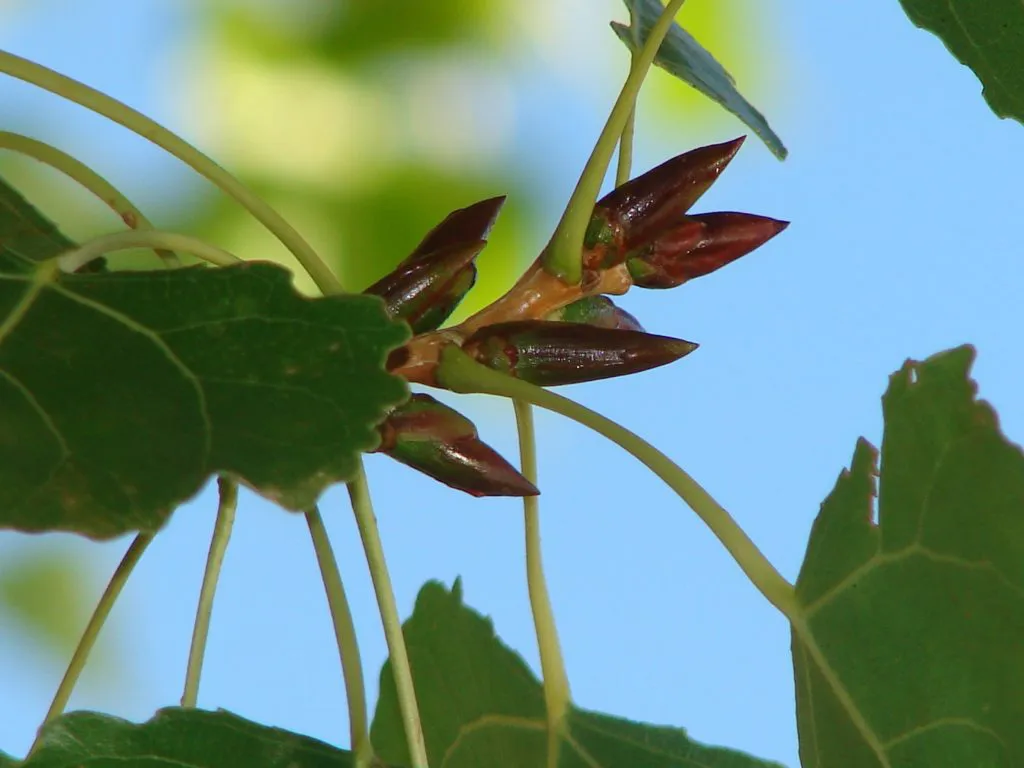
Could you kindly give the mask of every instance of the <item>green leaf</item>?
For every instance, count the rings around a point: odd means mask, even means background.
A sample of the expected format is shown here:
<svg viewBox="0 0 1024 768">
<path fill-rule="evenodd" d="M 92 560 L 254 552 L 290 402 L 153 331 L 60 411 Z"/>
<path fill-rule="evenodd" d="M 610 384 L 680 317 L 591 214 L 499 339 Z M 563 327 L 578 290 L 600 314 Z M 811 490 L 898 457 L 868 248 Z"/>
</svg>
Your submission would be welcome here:
<svg viewBox="0 0 1024 768">
<path fill-rule="evenodd" d="M 0 275 L 19 274 L 30 274 L 37 263 L 74 248 L 75 244 L 67 238 L 48 220 L 37 211 L 14 189 L 0 178 Z"/>
<path fill-rule="evenodd" d="M 781 160 L 786 158 L 788 151 L 762 114 L 738 92 L 733 78 L 714 57 L 677 23 L 673 22 L 657 54 L 654 63 L 721 105 L 752 129 L 762 140 L 773 154 Z M 631 50 L 639 50 L 664 8 L 661 0 L 623 0 L 633 20 L 631 26 L 612 21 L 611 26 L 621 41 Z"/>
<path fill-rule="evenodd" d="M 19 761 L 16 760 L 0 750 L 0 768 L 14 768 L 19 765 Z"/>
<path fill-rule="evenodd" d="M 347 768 L 354 764 L 351 754 L 314 739 L 279 729 L 262 726 L 225 711 L 214 712 L 168 708 L 158 711 L 152 719 L 142 725 L 94 712 L 75 712 L 63 716 L 44 727 L 38 749 L 23 763 L 23 768 L 208 768 Z"/>
<path fill-rule="evenodd" d="M 904 10 L 914 24 L 937 35 L 957 60 L 972 70 L 982 82 L 984 98 L 998 117 L 1010 117 L 1024 123 L 1024 70 L 1021 53 L 1024 48 L 1024 5 L 1016 0 L 900 0 Z"/>
<path fill-rule="evenodd" d="M 842 474 L 817 517 L 796 588 L 802 613 L 794 623 L 793 642 L 802 764 L 807 768 L 960 767 L 1010 768 L 1024 766 L 1024 652 L 1024 454 L 1000 433 L 993 409 L 975 398 L 975 386 L 968 376 L 974 349 L 962 346 L 919 363 L 910 361 L 892 376 L 882 405 L 885 418 L 877 524 L 872 520 L 878 452 L 863 439 L 858 443 L 850 469 Z"/>
<path fill-rule="evenodd" d="M 25 202 L 0 193 L 0 397 L 0 527 L 27 531 L 68 530 L 99 538 L 160 527 L 177 505 L 194 495 L 212 473 L 226 473 L 290 510 L 308 509 L 328 485 L 351 478 L 360 451 L 373 449 L 379 440 L 375 427 L 388 409 L 408 396 L 404 382 L 382 370 L 387 353 L 407 338 L 407 327 L 388 318 L 379 299 L 355 295 L 310 299 L 296 293 L 287 270 L 263 262 L 225 268 L 196 267 L 162 271 L 63 275 L 39 259 L 53 256 L 66 245 Z"/>
<path fill-rule="evenodd" d="M 546 765 L 547 736 L 544 699 L 541 685 L 521 659 L 495 636 L 492 622 L 462 604 L 461 584 L 457 580 L 451 591 L 435 581 L 426 584 L 420 592 L 413 615 L 403 627 L 412 666 L 430 765 L 446 768 L 535 768 Z M 704 746 L 689 739 L 682 729 L 650 726 L 573 708 L 560 747 L 560 768 L 617 768 L 636 765 L 645 768 L 764 768 L 772 764 L 729 750 Z M 370 735 L 378 755 L 390 763 L 408 765 L 409 760 L 389 662 L 382 670 L 379 699 Z"/>
</svg>

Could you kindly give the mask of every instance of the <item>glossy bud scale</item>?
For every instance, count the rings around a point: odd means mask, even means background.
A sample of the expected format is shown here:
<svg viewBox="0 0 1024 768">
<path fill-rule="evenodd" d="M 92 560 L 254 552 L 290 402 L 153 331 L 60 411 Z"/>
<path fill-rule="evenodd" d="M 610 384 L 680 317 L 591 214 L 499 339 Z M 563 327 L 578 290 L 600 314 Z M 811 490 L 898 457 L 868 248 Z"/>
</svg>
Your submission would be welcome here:
<svg viewBox="0 0 1024 768">
<path fill-rule="evenodd" d="M 551 386 L 589 381 L 639 372 L 675 361 L 698 347 L 692 342 L 630 330 L 611 329 L 575 323 L 527 320 L 501 323 L 481 328 L 463 343 L 462 349 L 484 365 L 537 385 Z"/>
<path fill-rule="evenodd" d="M 381 444 L 377 450 L 451 487 L 476 496 L 529 496 L 539 494 L 538 489 L 495 451 L 480 440 L 473 423 L 453 409 L 425 394 L 413 394 L 408 401 L 394 410 L 380 426 Z"/>
<path fill-rule="evenodd" d="M 719 212 L 688 216 L 652 242 L 628 254 L 625 263 L 635 286 L 646 288 L 672 288 L 694 278 L 708 274 L 756 249 L 788 226 L 788 222 L 744 213 Z"/>
</svg>

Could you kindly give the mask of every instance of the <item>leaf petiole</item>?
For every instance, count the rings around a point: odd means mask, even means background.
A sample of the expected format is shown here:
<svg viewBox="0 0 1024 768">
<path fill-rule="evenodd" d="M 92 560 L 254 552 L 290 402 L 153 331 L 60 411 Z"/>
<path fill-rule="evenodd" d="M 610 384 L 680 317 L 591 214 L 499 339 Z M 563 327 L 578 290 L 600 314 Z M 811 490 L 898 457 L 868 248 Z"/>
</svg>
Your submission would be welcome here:
<svg viewBox="0 0 1024 768">
<path fill-rule="evenodd" d="M 113 574 L 85 628 L 43 721 L 44 725 L 62 714 L 84 668 L 101 630 L 123 588 L 142 555 L 153 539 L 153 533 L 140 533 L 133 540 Z M 39 744 L 38 735 L 29 752 L 30 756 Z"/>
<path fill-rule="evenodd" d="M 169 152 L 208 179 L 244 207 L 288 248 L 324 293 L 336 293 L 343 290 L 338 279 L 300 234 L 275 210 L 222 167 L 192 145 L 146 116 L 115 99 L 78 81 L 9 52 L 0 50 L 0 71 L 60 96 L 118 123 Z"/>
<path fill-rule="evenodd" d="M 547 768 L 557 768 L 562 732 L 571 701 L 571 693 L 543 568 L 540 531 L 539 500 L 538 496 L 523 496 L 526 562 L 528 589 L 540 656 L 547 717 L 548 740 L 547 755 Z M 527 401 L 513 400 L 519 437 L 521 471 L 525 478 L 536 485 L 537 479 L 536 443 L 532 407 Z"/>
<path fill-rule="evenodd" d="M 0 149 L 6 149 L 27 156 L 53 168 L 79 184 L 113 210 L 129 228 L 151 230 L 154 226 L 141 211 L 113 185 L 89 167 L 74 157 L 51 145 L 33 138 L 9 131 L 0 131 Z M 180 261 L 174 253 L 157 247 L 156 254 L 169 267 L 180 267 Z"/>
<path fill-rule="evenodd" d="M 372 763 L 373 753 L 369 738 L 365 687 L 361 659 L 354 622 L 338 566 L 323 521 L 317 508 L 313 508 L 304 514 L 315 551 L 327 598 L 335 633 L 346 691 L 349 717 L 351 747 L 356 756 L 356 768 L 365 768 Z"/>
<path fill-rule="evenodd" d="M 192 708 L 196 706 L 199 685 L 218 580 L 233 526 L 238 498 L 238 484 L 224 477 L 218 477 L 219 502 L 217 514 L 200 592 L 186 672 L 185 684 L 181 701 L 181 707 Z"/>
<path fill-rule="evenodd" d="M 633 110 L 639 90 L 660 46 L 684 0 L 670 0 L 652 28 L 638 56 L 634 57 L 629 74 L 624 84 L 553 235 L 541 258 L 544 269 L 571 285 L 579 284 L 582 274 L 581 253 L 585 231 L 614 150 Z"/>
<path fill-rule="evenodd" d="M 360 534 L 377 600 L 389 653 L 408 749 L 413 768 L 427 768 L 428 764 L 424 739 L 412 674 L 400 619 L 377 525 L 364 469 L 360 459 L 356 476 L 347 485 L 352 507 Z"/>
<path fill-rule="evenodd" d="M 99 236 L 58 257 L 58 263 L 64 272 L 73 272 L 83 265 L 105 254 L 141 247 L 167 249 L 185 252 L 218 266 L 231 266 L 242 262 L 237 256 L 190 235 L 154 230 L 130 230 Z"/>
<path fill-rule="evenodd" d="M 717 537 L 753 584 L 771 604 L 792 621 L 799 617 L 799 609 L 793 586 L 783 578 L 726 510 L 713 499 L 692 477 L 665 455 L 634 433 L 609 419 L 567 398 L 542 388 L 497 372 L 478 363 L 457 347 L 451 345 L 442 352 L 438 378 L 441 384 L 454 392 L 491 394 L 525 401 L 575 420 L 608 438 L 630 453 L 660 478 L 687 503 Z"/>
</svg>

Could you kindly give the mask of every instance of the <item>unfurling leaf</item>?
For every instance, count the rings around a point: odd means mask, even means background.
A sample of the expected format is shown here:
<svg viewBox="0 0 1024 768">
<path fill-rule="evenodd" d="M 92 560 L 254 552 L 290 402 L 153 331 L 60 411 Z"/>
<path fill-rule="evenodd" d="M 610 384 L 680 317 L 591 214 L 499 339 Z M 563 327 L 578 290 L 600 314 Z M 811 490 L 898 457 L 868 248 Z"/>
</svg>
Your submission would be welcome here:
<svg viewBox="0 0 1024 768">
<path fill-rule="evenodd" d="M 788 152 L 763 115 L 739 93 L 733 78 L 706 49 L 677 23 L 673 23 L 657 53 L 654 63 L 720 104 L 750 127 L 780 160 L 786 159 Z M 634 27 L 612 22 L 611 26 L 621 41 L 632 50 L 637 50 L 647 38 L 651 28 L 665 8 L 660 0 L 623 0 L 635 22 Z"/>
<path fill-rule="evenodd" d="M 698 345 L 689 341 L 628 330 L 618 330 L 574 323 L 526 320 L 500 323 L 481 328 L 464 342 L 461 348 L 483 365 L 541 386 L 551 386 L 589 381 L 636 373 L 673 362 L 695 350 Z"/>
<path fill-rule="evenodd" d="M 397 407 L 380 426 L 381 442 L 379 451 L 453 488 L 478 496 L 533 496 L 540 492 L 499 454 L 479 439 L 476 428 L 471 421 L 453 409 L 425 394 L 414 394 L 407 402 Z"/>
</svg>

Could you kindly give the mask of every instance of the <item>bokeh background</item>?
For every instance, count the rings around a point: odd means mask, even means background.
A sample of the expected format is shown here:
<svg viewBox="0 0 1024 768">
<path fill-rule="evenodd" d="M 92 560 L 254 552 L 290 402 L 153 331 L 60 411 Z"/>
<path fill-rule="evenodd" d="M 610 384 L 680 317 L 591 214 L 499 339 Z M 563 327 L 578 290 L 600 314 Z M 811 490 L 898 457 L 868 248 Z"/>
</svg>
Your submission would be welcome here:
<svg viewBox="0 0 1024 768">
<path fill-rule="evenodd" d="M 977 344 L 980 394 L 994 402 L 1010 437 L 1024 437 L 1020 222 L 1024 129 L 989 113 L 976 78 L 953 60 L 938 40 L 910 25 L 895 0 L 827 4 L 805 0 L 689 0 L 679 19 L 722 61 L 788 145 L 791 159 L 779 164 L 753 137 L 698 209 L 751 211 L 794 221 L 784 236 L 727 269 L 675 292 L 635 292 L 621 302 L 650 329 L 699 341 L 702 349 L 675 366 L 622 380 L 573 387 L 567 393 L 638 431 L 695 475 L 737 518 L 787 577 L 795 579 L 817 507 L 850 457 L 857 436 L 881 439 L 880 402 L 888 375 L 905 360 L 965 342 Z M 481 263 L 483 275 L 467 310 L 496 297 L 547 240 L 626 72 L 628 57 L 606 24 L 625 10 L 614 0 L 403 0 L 387 3 L 298 0 L 9 0 L 0 3 L 0 44 L 116 96 L 184 135 L 242 177 L 287 216 L 356 289 L 387 271 L 449 210 L 498 193 L 510 195 Z M 546 563 L 574 697 L 582 707 L 688 729 L 693 737 L 797 765 L 797 744 L 788 630 L 690 511 L 629 457 L 569 422 L 540 413 L 542 510 Z M 226 559 L 199 702 L 344 745 L 348 735 L 343 689 L 325 601 L 304 522 L 246 493 Z M 379 456 L 367 464 L 400 607 L 407 615 L 424 580 L 463 577 L 467 602 L 492 617 L 503 640 L 539 668 L 524 579 L 521 515 L 517 503 L 466 498 Z M 0 533 L 0 750 L 25 753 L 89 612 L 127 543 Z M 140 721 L 178 700 L 215 502 L 210 488 L 180 510 L 147 553 L 118 604 L 71 707 L 99 709 Z M 269 236 L 208 184 L 146 142 L 48 94 L 0 77 L 0 123 L 72 151 L 122 188 L 161 228 L 198 233 L 248 258 L 289 260 Z M 692 147 L 746 133 L 744 126 L 681 84 L 655 72 L 640 101 L 636 172 Z M 322 504 L 357 619 L 372 701 L 386 651 L 358 538 L 343 490 L 335 489 Z M 21 158 L 3 156 L 0 172 L 75 238 L 117 230 L 117 218 L 57 175 Z M 477 397 L 457 401 L 492 445 L 515 457 L 514 422 L 507 404 Z"/>
</svg>

